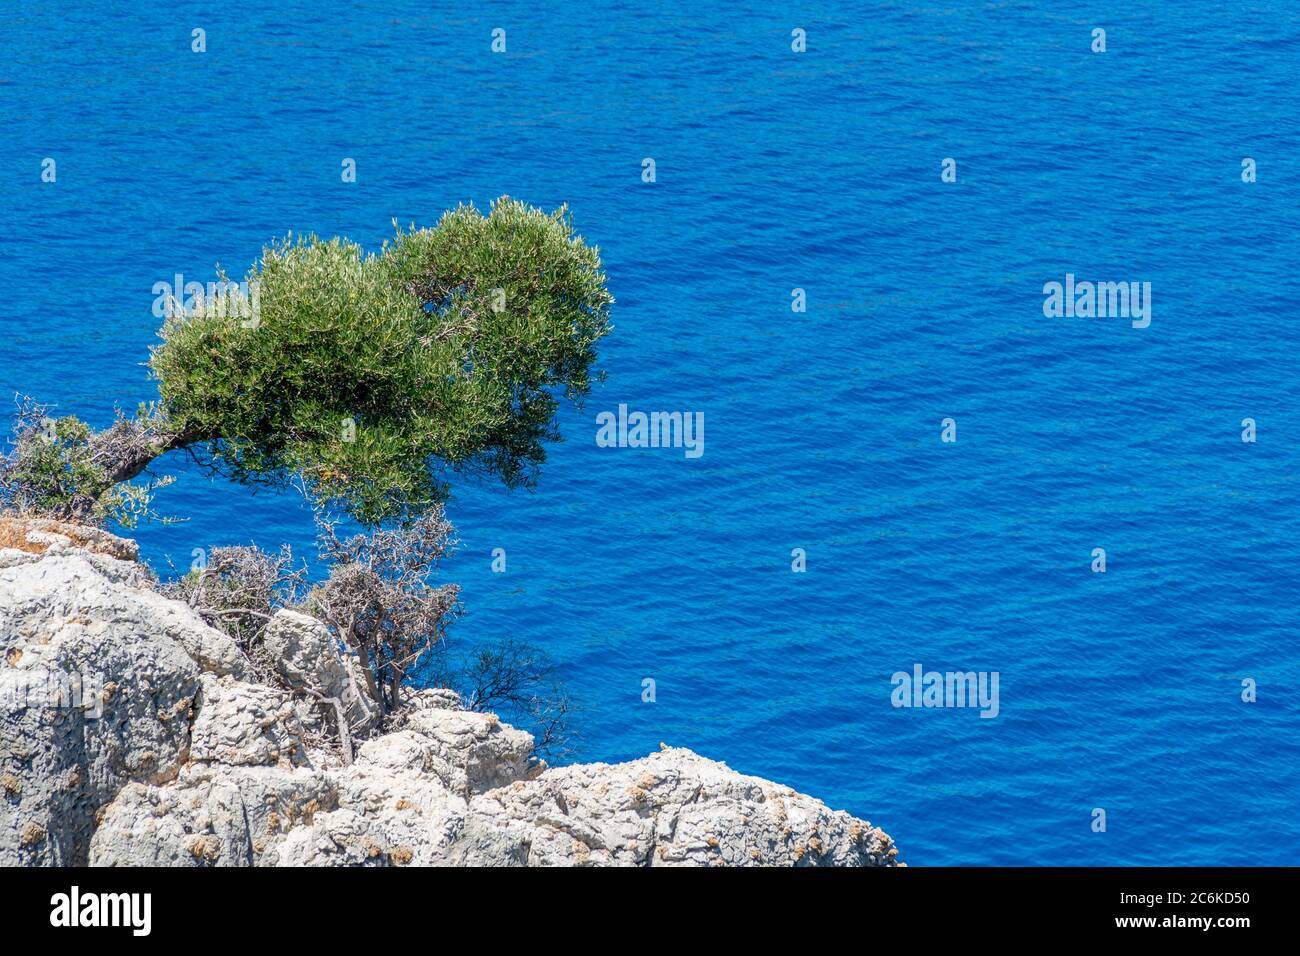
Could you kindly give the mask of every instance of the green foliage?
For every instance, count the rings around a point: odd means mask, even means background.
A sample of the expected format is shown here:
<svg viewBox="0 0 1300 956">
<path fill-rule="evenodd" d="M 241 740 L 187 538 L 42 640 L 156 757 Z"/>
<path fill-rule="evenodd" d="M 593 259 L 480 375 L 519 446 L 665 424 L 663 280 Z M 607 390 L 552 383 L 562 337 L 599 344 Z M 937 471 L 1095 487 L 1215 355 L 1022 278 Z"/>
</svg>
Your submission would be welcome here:
<svg viewBox="0 0 1300 956">
<path fill-rule="evenodd" d="M 550 215 L 503 197 L 486 216 L 470 205 L 446 213 L 434 229 L 399 231 L 377 256 L 344 239 L 289 238 L 267 249 L 246 280 L 257 288 L 258 322 L 237 314 L 209 314 L 169 319 L 151 361 L 179 445 L 209 442 L 216 461 L 238 480 L 282 483 L 299 474 L 318 501 L 337 503 L 364 523 L 409 519 L 446 499 L 450 472 L 497 475 L 508 487 L 531 486 L 545 457 L 544 443 L 559 439 L 553 420 L 561 398 L 578 401 L 590 388 L 596 341 L 608 332 L 610 303 L 597 250 L 575 235 L 565 208 Z"/>
<path fill-rule="evenodd" d="M 9 451 L 0 457 L 0 507 L 22 514 L 95 524 L 113 520 L 127 528 L 135 528 L 141 520 L 159 518 L 152 508 L 153 491 L 172 482 L 170 476 L 140 484 L 120 483 L 111 470 L 121 446 L 139 433 L 150 412 L 146 407 L 134 421 L 119 413 L 114 426 L 100 433 L 73 415 L 55 419 L 48 415 L 45 408 L 23 398 L 15 415 L 13 437 Z"/>
<path fill-rule="evenodd" d="M 19 510 L 38 513 L 51 517 L 74 518 L 106 490 L 107 476 L 86 457 L 87 443 L 91 428 L 72 415 L 57 420 L 49 418 L 17 435 L 11 467 L 6 470 L 6 477 L 14 486 Z"/>
</svg>

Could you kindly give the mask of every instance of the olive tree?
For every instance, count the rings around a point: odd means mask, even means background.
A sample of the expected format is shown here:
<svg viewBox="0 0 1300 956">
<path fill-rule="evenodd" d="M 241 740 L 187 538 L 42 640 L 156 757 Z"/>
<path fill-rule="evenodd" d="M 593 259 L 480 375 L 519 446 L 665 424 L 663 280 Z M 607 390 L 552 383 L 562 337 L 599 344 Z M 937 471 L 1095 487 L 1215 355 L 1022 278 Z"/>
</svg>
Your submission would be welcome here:
<svg viewBox="0 0 1300 956">
<path fill-rule="evenodd" d="M 566 207 L 549 214 L 503 196 L 485 215 L 470 204 L 446 212 L 435 227 L 401 229 L 375 254 L 343 238 L 289 237 L 266 248 L 244 280 L 256 293 L 253 312 L 209 307 L 167 317 L 150 361 L 162 401 L 146 415 L 119 420 L 109 442 L 92 432 L 80 437 L 83 446 L 98 447 L 91 498 L 99 500 L 118 484 L 138 477 L 160 454 L 182 448 L 240 482 L 283 484 L 299 477 L 317 502 L 333 504 L 366 524 L 411 520 L 447 498 L 450 480 L 457 474 L 493 475 L 509 487 L 531 486 L 545 460 L 545 444 L 559 438 L 554 418 L 561 400 L 580 401 L 593 384 L 596 342 L 610 331 L 610 297 L 597 250 L 575 234 Z M 58 506 L 60 489 L 44 488 L 40 500 Z M 80 501 L 75 510 L 88 515 L 97 507 Z"/>
</svg>

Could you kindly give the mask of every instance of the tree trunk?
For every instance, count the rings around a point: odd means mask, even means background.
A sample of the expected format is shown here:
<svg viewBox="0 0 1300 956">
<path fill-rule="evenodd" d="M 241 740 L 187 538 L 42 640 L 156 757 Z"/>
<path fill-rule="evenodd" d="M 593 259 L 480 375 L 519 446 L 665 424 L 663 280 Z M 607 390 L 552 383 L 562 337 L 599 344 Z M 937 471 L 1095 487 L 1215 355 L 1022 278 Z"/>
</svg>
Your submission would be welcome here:
<svg viewBox="0 0 1300 956">
<path fill-rule="evenodd" d="M 216 437 L 199 434 L 195 431 L 177 432 L 161 430 L 153 423 L 125 418 L 101 432 L 95 433 L 91 439 L 91 455 L 104 470 L 108 479 L 114 485 L 137 478 L 152 462 L 168 451 L 191 446 Z"/>
<path fill-rule="evenodd" d="M 383 714 L 385 703 L 383 697 L 379 692 L 371 666 L 368 648 L 363 645 L 357 648 L 359 658 L 368 689 L 372 697 L 379 705 Z"/>
<path fill-rule="evenodd" d="M 353 747 L 350 724 L 348 720 L 343 702 L 337 697 L 326 697 L 319 692 L 308 688 L 303 688 L 307 693 L 321 702 L 332 706 L 336 719 L 336 729 L 339 736 L 341 753 L 345 765 L 351 766 L 353 762 Z"/>
<path fill-rule="evenodd" d="M 344 764 L 351 767 L 353 761 L 353 749 L 350 724 L 347 718 L 344 705 L 338 697 L 328 699 L 334 708 Z"/>
<path fill-rule="evenodd" d="M 393 677 L 391 687 L 391 693 L 392 709 L 395 711 L 399 709 L 401 705 L 400 696 L 400 686 L 404 677 L 404 670 L 393 664 Z"/>
</svg>

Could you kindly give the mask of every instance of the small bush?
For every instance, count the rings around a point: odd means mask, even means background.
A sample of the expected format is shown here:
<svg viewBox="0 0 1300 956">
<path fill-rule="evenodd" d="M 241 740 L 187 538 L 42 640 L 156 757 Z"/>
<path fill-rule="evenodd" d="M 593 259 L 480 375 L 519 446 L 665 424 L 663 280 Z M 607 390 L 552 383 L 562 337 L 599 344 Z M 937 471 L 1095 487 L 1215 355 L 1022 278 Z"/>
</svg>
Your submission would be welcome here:
<svg viewBox="0 0 1300 956">
<path fill-rule="evenodd" d="M 158 420 L 156 409 L 142 405 L 134 419 L 118 412 L 114 425 L 100 432 L 73 416 L 51 418 L 48 407 L 19 396 L 9 449 L 0 458 L 0 508 L 22 515 L 97 525 L 111 520 L 132 529 L 145 519 L 171 520 L 159 516 L 152 507 L 154 491 L 173 482 L 171 476 L 136 484 L 123 481 L 122 465 L 153 442 Z"/>
<path fill-rule="evenodd" d="M 295 567 L 291 549 L 286 545 L 275 555 L 253 547 L 219 547 L 211 550 L 205 567 L 193 571 L 165 585 L 162 590 L 169 597 L 187 603 L 209 622 L 230 634 L 249 653 L 276 608 L 294 606 L 306 586 L 306 567 Z"/>
<path fill-rule="evenodd" d="M 331 565 L 329 577 L 310 593 L 304 609 L 326 622 L 345 644 L 359 655 L 371 692 L 387 712 L 401 707 L 401 687 L 426 653 L 444 639 L 448 625 L 461 613 L 456 585 L 433 586 L 429 578 L 454 545 L 454 527 L 445 519 L 441 506 L 436 506 L 406 526 L 340 538 L 335 523 L 319 519 L 322 558 Z"/>
</svg>

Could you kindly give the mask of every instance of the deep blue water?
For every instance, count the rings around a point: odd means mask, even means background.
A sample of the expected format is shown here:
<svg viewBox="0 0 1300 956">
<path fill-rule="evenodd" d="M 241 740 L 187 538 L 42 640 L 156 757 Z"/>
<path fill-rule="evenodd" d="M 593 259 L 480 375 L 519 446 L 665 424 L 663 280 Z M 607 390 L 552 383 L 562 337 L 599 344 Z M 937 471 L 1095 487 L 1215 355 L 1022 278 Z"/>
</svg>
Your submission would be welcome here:
<svg viewBox="0 0 1300 956">
<path fill-rule="evenodd" d="M 461 485 L 448 508 L 464 543 L 447 574 L 463 585 L 467 613 L 453 634 L 464 645 L 511 635 L 547 648 L 584 709 L 580 760 L 633 759 L 667 741 L 792 785 L 885 827 L 915 864 L 1284 864 L 1300 862 L 1300 589 L 1296 242 L 1300 193 L 1300 7 L 1292 2 L 808 4 L 749 12 L 700 4 L 456 4 L 387 2 L 343 15 L 320 3 L 9 4 L 0 15 L 0 172 L 4 187 L 0 393 L 27 392 L 98 423 L 157 394 L 142 364 L 155 337 L 152 285 L 177 273 L 207 281 L 217 262 L 240 275 L 265 242 L 290 230 L 346 235 L 376 249 L 396 220 L 429 224 L 455 203 L 509 194 L 548 208 L 568 201 L 580 232 L 601 247 L 617 304 L 601 361 L 609 376 L 582 413 L 571 409 L 534 495 Z M 251 542 L 312 553 L 312 522 L 301 501 L 206 479 L 178 459 L 160 507 L 190 521 L 136 533 L 152 563 L 188 565 L 192 548 Z M 618 406 L 705 412 L 705 454 L 596 447 L 595 414 Z M 891 673 L 924 667 L 1000 672 L 1000 715 L 891 707 Z M 1042 285 L 1065 277 L 1151 282 L 1153 321 L 1044 317 Z M 490 572 L 494 547 L 507 548 L 508 573 Z M 507 29 L 507 53 L 490 52 L 492 28 Z M 807 573 L 791 573 L 791 549 L 807 549 Z M 1089 571 L 1093 548 L 1107 549 L 1107 573 Z M 207 30 L 207 53 L 190 52 L 192 28 Z M 42 158 L 57 160 L 57 183 L 40 182 Z M 1092 28 L 1107 29 L 1107 52 L 1090 52 Z M 808 52 L 791 52 L 792 28 L 807 29 Z M 1258 161 L 1258 182 L 1242 183 L 1242 157 Z M 358 182 L 341 182 L 341 158 L 356 159 Z M 1241 678 L 1258 681 L 1258 702 L 1241 701 Z M 958 160 L 957 183 L 940 181 L 943 158 Z M 957 420 L 957 443 L 939 441 L 945 417 Z M 1258 442 L 1240 441 L 1244 417 L 1257 420 Z M 807 290 L 807 312 L 791 312 L 792 288 Z M 1091 832 L 1092 808 L 1107 810 L 1107 832 Z M 657 182 L 641 182 L 642 158 L 656 159 Z M 641 702 L 644 677 L 657 681 L 657 701 Z"/>
</svg>

